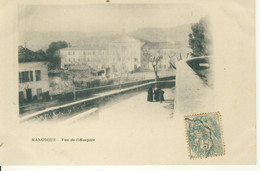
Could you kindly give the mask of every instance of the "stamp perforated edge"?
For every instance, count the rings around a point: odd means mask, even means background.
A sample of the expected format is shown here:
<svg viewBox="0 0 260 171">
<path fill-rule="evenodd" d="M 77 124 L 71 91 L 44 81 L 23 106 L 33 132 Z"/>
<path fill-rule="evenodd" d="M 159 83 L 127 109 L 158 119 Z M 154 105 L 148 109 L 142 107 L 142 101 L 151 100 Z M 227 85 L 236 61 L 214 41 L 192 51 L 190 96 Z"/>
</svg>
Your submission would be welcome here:
<svg viewBox="0 0 260 171">
<path fill-rule="evenodd" d="M 224 143 L 224 136 L 222 124 L 222 116 L 219 111 L 215 112 L 208 112 L 197 114 L 184 115 L 184 123 L 186 139 L 187 148 L 189 156 L 189 157 L 191 160 L 200 159 L 210 158 L 214 157 L 223 156 L 226 154 L 226 147 Z M 191 149 L 190 149 L 188 136 L 187 129 L 186 121 L 185 119 L 186 117 L 199 116 L 211 114 L 213 113 L 218 114 L 219 118 L 218 116 L 220 128 L 222 141 L 223 152 L 222 154 L 218 154 L 205 157 L 193 157 L 192 159 L 191 154 Z"/>
</svg>

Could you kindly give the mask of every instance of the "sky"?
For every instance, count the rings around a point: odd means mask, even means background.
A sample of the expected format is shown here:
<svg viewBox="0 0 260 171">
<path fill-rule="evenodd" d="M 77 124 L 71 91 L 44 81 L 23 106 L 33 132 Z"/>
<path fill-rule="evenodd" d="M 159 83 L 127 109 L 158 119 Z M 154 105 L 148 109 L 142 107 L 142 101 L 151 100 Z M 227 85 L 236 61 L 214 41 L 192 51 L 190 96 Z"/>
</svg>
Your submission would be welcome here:
<svg viewBox="0 0 260 171">
<path fill-rule="evenodd" d="M 185 24 L 193 23 L 199 21 L 200 18 L 206 15 L 206 11 L 198 7 L 189 5 L 171 4 L 106 4 L 91 4 L 89 5 L 41 5 L 19 6 L 19 10 L 18 25 L 19 31 L 31 31 L 50 32 L 54 31 L 71 32 L 92 32 L 113 31 L 118 32 L 123 31 L 130 32 L 140 28 L 152 27 L 159 28 L 169 28 Z"/>
</svg>

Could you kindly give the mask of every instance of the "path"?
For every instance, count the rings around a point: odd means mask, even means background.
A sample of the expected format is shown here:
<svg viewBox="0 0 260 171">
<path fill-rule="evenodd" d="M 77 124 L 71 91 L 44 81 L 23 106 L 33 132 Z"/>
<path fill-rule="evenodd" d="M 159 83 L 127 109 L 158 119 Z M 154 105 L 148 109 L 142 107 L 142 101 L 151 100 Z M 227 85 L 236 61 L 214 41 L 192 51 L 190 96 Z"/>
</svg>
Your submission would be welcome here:
<svg viewBox="0 0 260 171">
<path fill-rule="evenodd" d="M 177 113 L 184 114 L 193 114 L 207 112 L 211 112 L 214 107 L 213 89 L 204 84 L 203 82 L 195 72 L 187 65 L 186 60 L 182 60 L 177 63 L 176 78 L 176 95 L 175 108 Z"/>
</svg>

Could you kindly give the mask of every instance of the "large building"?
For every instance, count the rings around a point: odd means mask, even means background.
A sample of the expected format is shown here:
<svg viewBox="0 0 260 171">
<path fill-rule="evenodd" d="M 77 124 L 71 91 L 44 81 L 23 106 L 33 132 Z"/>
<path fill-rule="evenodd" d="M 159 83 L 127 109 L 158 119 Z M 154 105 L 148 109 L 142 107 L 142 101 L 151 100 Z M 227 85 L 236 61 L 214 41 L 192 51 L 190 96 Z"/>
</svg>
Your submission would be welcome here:
<svg viewBox="0 0 260 171">
<path fill-rule="evenodd" d="M 92 68 L 99 70 L 100 69 L 105 69 L 106 67 L 106 61 L 108 57 L 107 45 L 94 44 L 90 44 L 83 47 L 70 47 L 58 50 L 61 58 L 61 68 L 66 69 L 64 68 L 68 68 L 71 66 L 87 65 L 91 67 Z"/>
<path fill-rule="evenodd" d="M 104 70 L 109 67 L 113 72 L 125 72 L 123 71 L 129 72 L 134 70 L 141 66 L 141 45 L 142 45 L 141 41 L 135 39 L 131 37 L 124 35 L 106 44 L 100 45 L 102 44 L 90 44 L 83 47 L 71 47 L 60 49 L 58 53 L 60 54 L 61 60 L 61 68 L 65 69 L 70 67 L 68 66 L 87 65 L 94 69 L 99 70 Z"/>
<path fill-rule="evenodd" d="M 188 48 L 184 48 L 179 45 L 174 43 L 164 42 L 147 42 L 139 40 L 124 34 L 121 36 L 105 44 L 90 44 L 83 47 L 70 47 L 58 50 L 61 57 L 61 68 L 68 69 L 72 66 L 77 66 L 86 65 L 98 71 L 103 70 L 109 68 L 112 73 L 127 73 L 141 68 L 144 70 L 153 70 L 150 58 L 152 56 L 160 56 L 162 57 L 158 65 L 158 70 L 168 70 L 170 67 L 169 61 L 174 64 L 176 59 L 178 59 L 181 57 L 185 57 L 192 51 Z"/>
<path fill-rule="evenodd" d="M 19 65 L 19 102 L 36 100 L 42 100 L 43 96 L 42 98 L 43 93 L 48 92 L 49 92 L 48 70 L 48 66 L 46 62 L 20 62 Z"/>
<path fill-rule="evenodd" d="M 179 59 L 181 57 L 185 57 L 185 58 L 190 54 L 191 50 L 192 49 L 187 48 L 183 48 L 178 46 L 173 43 L 165 42 L 146 42 L 142 47 L 142 56 L 141 65 L 144 70 L 151 70 L 153 69 L 152 65 L 152 61 L 151 58 L 161 56 L 161 59 L 158 64 L 158 70 L 167 70 L 170 68 L 170 64 L 168 63 L 172 63 L 174 65 L 175 65 L 175 61 Z"/>
<path fill-rule="evenodd" d="M 123 72 L 128 72 L 133 71 L 140 67 L 141 65 L 141 48 L 142 42 L 129 36 L 124 35 L 119 38 L 109 43 L 109 62 L 108 60 L 109 65 L 112 70 L 113 71 L 122 73 Z"/>
</svg>

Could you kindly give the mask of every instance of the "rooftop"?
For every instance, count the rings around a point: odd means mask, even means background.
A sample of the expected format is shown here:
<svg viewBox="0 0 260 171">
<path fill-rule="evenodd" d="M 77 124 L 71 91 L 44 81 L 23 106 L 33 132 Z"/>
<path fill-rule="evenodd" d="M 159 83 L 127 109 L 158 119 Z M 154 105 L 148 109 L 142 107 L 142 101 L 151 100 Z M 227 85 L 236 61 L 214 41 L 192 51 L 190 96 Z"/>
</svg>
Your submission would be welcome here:
<svg viewBox="0 0 260 171">
<path fill-rule="evenodd" d="M 66 48 L 60 49 L 63 50 L 107 50 L 108 48 L 107 44 L 99 44 L 96 43 L 92 44 L 86 44 L 78 45 Z"/>
<path fill-rule="evenodd" d="M 138 40 L 132 37 L 125 35 L 123 35 L 111 42 L 112 43 L 124 43 L 137 42 L 137 43 L 141 41 L 139 40 Z"/>
<path fill-rule="evenodd" d="M 143 47 L 148 47 L 150 49 L 171 49 L 175 48 L 174 44 L 169 42 L 146 42 Z"/>
</svg>

